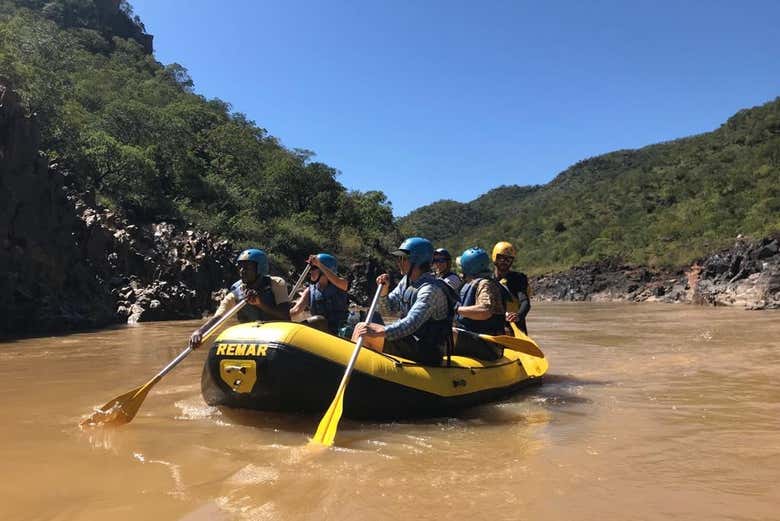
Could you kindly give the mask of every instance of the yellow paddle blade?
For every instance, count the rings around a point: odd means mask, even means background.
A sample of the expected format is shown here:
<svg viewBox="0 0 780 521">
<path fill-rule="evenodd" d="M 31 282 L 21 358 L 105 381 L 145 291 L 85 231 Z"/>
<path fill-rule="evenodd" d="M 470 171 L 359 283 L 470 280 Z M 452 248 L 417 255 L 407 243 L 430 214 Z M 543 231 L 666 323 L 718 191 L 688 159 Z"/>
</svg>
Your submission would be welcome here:
<svg viewBox="0 0 780 521">
<path fill-rule="evenodd" d="M 321 420 L 314 436 L 309 444 L 317 444 L 327 446 L 333 445 L 339 422 L 342 415 L 343 409 L 344 386 L 341 385 L 333 401 Z"/>
<path fill-rule="evenodd" d="M 107 403 L 97 410 L 89 417 L 80 423 L 80 427 L 113 426 L 118 426 L 128 423 L 134 418 L 142 403 L 152 386 L 148 383 L 115 398 Z"/>
<path fill-rule="evenodd" d="M 527 375 L 533 377 L 538 377 L 543 375 L 548 371 L 549 364 L 547 359 L 529 355 L 522 352 L 518 353 L 518 357 Z"/>
<path fill-rule="evenodd" d="M 499 344 L 508 349 L 536 357 L 543 358 L 544 354 L 535 342 L 527 336 L 524 338 L 514 337 L 506 335 L 493 336 L 484 334 L 480 334 L 479 336 L 485 339 Z"/>
</svg>

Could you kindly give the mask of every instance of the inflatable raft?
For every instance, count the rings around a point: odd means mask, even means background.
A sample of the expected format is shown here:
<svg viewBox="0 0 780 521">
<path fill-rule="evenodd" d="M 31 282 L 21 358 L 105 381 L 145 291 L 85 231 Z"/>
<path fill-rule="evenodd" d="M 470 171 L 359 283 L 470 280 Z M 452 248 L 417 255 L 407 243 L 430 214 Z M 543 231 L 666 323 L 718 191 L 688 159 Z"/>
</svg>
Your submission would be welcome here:
<svg viewBox="0 0 780 521">
<path fill-rule="evenodd" d="M 262 323 L 256 322 L 237 325 L 223 331 L 210 349 L 204 366 L 201 383 L 203 396 L 208 405 L 271 411 L 323 413 L 330 405 L 355 346 L 352 342 L 300 324 L 284 322 Z M 461 409 L 501 398 L 525 386 L 539 383 L 547 368 L 547 359 L 504 349 L 502 355 L 492 362 L 461 356 L 452 356 L 449 367 L 444 360 L 441 366 L 426 366 L 401 358 L 362 348 L 344 398 L 344 416 L 357 419 L 397 419 L 410 417 L 447 415 Z"/>
</svg>

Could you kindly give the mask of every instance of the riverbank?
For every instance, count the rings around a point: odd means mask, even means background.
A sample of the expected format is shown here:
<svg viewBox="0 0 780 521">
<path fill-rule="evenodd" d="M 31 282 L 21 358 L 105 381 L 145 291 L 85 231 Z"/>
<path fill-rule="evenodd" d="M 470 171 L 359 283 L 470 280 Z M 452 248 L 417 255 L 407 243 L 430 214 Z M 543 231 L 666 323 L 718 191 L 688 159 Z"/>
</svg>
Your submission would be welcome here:
<svg viewBox="0 0 780 521">
<path fill-rule="evenodd" d="M 646 267 L 623 264 L 613 259 L 576 267 L 564 272 L 531 278 L 535 301 L 618 301 L 684 303 L 719 306 L 734 306 L 752 310 L 767 309 L 780 309 L 780 235 L 753 241 L 739 237 L 731 248 L 719 251 L 696 261 L 689 266 L 673 270 L 659 270 Z"/>
</svg>

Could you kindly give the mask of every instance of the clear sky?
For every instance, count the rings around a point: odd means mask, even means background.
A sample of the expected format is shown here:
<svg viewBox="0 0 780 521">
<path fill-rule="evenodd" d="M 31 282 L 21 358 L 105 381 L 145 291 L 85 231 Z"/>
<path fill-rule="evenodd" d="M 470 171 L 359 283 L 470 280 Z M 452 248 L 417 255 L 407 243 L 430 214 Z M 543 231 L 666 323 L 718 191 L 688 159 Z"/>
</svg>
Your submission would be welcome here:
<svg viewBox="0 0 780 521">
<path fill-rule="evenodd" d="M 328 0 L 305 2 L 291 0 L 129 0 L 153 37 L 156 57 L 162 63 L 178 62 L 189 70 L 199 94 L 224 99 L 290 148 L 311 149 L 319 160 L 341 171 L 339 179 L 348 189 L 385 191 L 397 216 L 440 199 L 471 200 L 501 184 L 544 184 L 578 160 L 619 149 L 632 148 L 713 130 L 740 109 L 762 104 L 780 95 L 780 1 L 721 0 L 489 1 Z"/>
</svg>

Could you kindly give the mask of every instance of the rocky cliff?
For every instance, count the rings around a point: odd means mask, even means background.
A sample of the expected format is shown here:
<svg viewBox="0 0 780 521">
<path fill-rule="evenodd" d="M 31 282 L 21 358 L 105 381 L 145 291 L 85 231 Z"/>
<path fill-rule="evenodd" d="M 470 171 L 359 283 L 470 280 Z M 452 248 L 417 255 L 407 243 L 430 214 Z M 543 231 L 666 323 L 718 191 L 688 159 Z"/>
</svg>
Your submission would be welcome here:
<svg viewBox="0 0 780 521">
<path fill-rule="evenodd" d="M 236 276 L 232 264 L 234 250 L 228 242 L 215 240 L 206 233 L 179 229 L 168 223 L 135 225 L 67 190 L 63 177 L 39 152 L 39 132 L 34 118 L 26 114 L 15 94 L 0 82 L 0 337 L 53 332 L 104 326 L 115 323 L 197 317 L 214 306 L 212 289 L 223 287 Z"/>
</svg>

